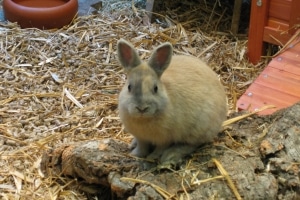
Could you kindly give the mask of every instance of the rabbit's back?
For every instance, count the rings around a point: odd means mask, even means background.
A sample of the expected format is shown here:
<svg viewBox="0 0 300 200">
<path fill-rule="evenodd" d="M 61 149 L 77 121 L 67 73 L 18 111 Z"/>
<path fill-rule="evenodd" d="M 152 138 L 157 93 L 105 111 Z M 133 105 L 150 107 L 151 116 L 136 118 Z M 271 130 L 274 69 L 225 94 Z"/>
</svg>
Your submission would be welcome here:
<svg viewBox="0 0 300 200">
<path fill-rule="evenodd" d="M 173 127 L 173 139 L 178 142 L 183 141 L 192 144 L 203 143 L 211 141 L 221 129 L 222 122 L 226 119 L 227 111 L 227 106 L 226 95 L 223 87 L 217 77 L 216 73 L 211 70 L 205 63 L 195 57 L 187 56 L 173 56 L 170 66 L 164 73 L 161 78 L 169 97 L 170 102 L 170 106 L 167 112 L 171 116 L 164 118 L 171 121 L 165 121 L 165 123 L 170 123 L 170 126 Z"/>
</svg>

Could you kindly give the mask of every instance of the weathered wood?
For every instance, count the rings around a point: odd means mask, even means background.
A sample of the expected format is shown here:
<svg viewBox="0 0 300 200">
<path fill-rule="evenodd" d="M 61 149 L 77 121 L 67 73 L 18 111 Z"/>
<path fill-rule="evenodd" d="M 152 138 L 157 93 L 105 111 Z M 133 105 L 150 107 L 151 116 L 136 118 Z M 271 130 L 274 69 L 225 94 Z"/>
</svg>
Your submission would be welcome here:
<svg viewBox="0 0 300 200">
<path fill-rule="evenodd" d="M 147 0 L 146 3 L 146 8 L 147 14 L 150 20 L 151 20 L 152 16 L 153 9 L 154 5 L 154 1 L 156 0 Z"/>
<path fill-rule="evenodd" d="M 235 36 L 238 33 L 240 17 L 241 11 L 243 0 L 235 0 L 233 13 L 231 25 L 231 31 Z"/>
<path fill-rule="evenodd" d="M 111 139 L 87 141 L 62 146 L 45 153 L 42 164 L 43 173 L 59 176 L 70 176 L 84 181 L 86 189 L 91 184 L 97 184 L 101 187 L 109 188 L 118 199 L 165 199 L 156 187 L 166 191 L 166 196 L 181 198 L 188 194 L 191 199 L 208 199 L 213 196 L 219 199 L 231 199 L 235 198 L 225 179 L 214 179 L 198 185 L 194 181 L 220 176 L 220 172 L 212 162 L 212 158 L 217 159 L 228 173 L 235 185 L 239 193 L 243 199 L 295 199 L 300 198 L 300 182 L 299 178 L 300 168 L 300 102 L 292 107 L 265 117 L 254 116 L 240 121 L 232 126 L 231 135 L 236 141 L 234 142 L 223 134 L 215 145 L 208 144 L 197 151 L 189 162 L 188 168 L 186 164 L 181 165 L 181 170 L 175 172 L 167 170 L 144 171 L 142 166 L 146 161 L 136 159 L 128 156 L 129 148 L 126 143 Z M 264 130 L 258 129 L 265 126 Z"/>
</svg>

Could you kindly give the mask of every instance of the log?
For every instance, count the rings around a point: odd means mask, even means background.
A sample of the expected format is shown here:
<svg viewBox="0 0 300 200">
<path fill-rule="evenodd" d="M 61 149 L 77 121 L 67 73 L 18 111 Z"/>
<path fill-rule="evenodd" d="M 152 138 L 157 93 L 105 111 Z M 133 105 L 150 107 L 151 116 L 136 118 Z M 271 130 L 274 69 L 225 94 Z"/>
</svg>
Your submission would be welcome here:
<svg viewBox="0 0 300 200">
<path fill-rule="evenodd" d="M 300 199 L 300 182 L 299 178 L 300 168 L 300 102 L 291 107 L 277 112 L 269 116 L 251 116 L 236 123 L 225 130 L 215 142 L 201 147 L 176 169 L 162 168 L 155 167 L 149 171 L 144 169 L 145 160 L 135 158 L 128 155 L 129 147 L 127 143 L 113 139 L 85 141 L 58 147 L 45 152 L 42 162 L 42 171 L 47 175 L 72 177 L 84 183 L 86 194 L 90 191 L 99 192 L 103 187 L 107 193 L 111 193 L 114 198 L 123 199 L 178 199 L 182 198 L 199 199 L 208 199 L 214 197 L 218 199 Z M 223 167 L 223 173 L 217 165 L 216 161 Z M 90 188 L 98 186 L 97 190 Z M 233 187 L 228 183 L 232 181 Z"/>
</svg>

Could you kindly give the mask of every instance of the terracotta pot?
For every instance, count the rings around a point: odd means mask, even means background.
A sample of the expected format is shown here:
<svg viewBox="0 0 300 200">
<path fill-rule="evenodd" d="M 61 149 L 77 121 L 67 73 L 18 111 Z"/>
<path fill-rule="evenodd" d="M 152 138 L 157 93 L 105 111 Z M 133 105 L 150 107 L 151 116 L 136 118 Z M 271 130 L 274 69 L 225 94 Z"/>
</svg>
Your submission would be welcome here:
<svg viewBox="0 0 300 200">
<path fill-rule="evenodd" d="M 3 5 L 4 15 L 6 19 L 12 22 L 16 22 L 23 28 L 31 28 L 33 27 L 41 29 L 47 29 L 60 28 L 70 23 L 76 14 L 78 10 L 78 0 L 3 0 Z"/>
</svg>

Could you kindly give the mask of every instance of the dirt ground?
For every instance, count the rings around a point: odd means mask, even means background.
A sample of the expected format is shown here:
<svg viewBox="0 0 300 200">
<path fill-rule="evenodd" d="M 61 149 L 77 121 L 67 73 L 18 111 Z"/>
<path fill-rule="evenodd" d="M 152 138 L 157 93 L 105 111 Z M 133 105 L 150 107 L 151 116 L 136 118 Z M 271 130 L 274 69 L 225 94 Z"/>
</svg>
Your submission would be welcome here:
<svg viewBox="0 0 300 200">
<path fill-rule="evenodd" d="M 300 102 L 287 109 L 277 112 L 272 115 L 263 117 L 255 115 L 248 117 L 226 127 L 213 144 L 208 144 L 202 147 L 175 169 L 154 167 L 150 170 L 143 170 L 143 163 L 148 162 L 128 156 L 129 149 L 127 143 L 112 139 L 86 141 L 62 146 L 45 153 L 43 159 L 43 171 L 47 174 L 52 173 L 76 177 L 81 189 L 91 196 L 96 196 L 100 199 L 229 199 L 272 199 L 293 200 L 300 199 L 300 121 Z M 236 190 L 232 188 L 230 184 L 235 184 Z M 230 177 L 231 181 L 226 178 Z"/>
</svg>

